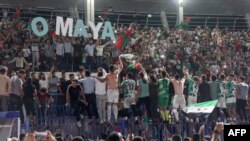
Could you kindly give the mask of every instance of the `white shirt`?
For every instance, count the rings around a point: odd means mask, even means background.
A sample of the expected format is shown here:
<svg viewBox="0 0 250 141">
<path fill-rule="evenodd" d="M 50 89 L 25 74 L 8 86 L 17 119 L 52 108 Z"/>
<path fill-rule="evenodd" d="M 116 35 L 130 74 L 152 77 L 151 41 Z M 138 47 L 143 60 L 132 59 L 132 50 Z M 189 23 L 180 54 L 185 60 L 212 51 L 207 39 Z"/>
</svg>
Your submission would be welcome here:
<svg viewBox="0 0 250 141">
<path fill-rule="evenodd" d="M 56 45 L 56 55 L 58 55 L 63 56 L 64 54 L 64 46 L 61 42 L 60 45 L 58 42 Z"/>
<path fill-rule="evenodd" d="M 30 50 L 31 49 L 23 49 L 23 56 L 25 57 L 29 57 L 31 53 Z"/>
<path fill-rule="evenodd" d="M 100 95 L 105 95 L 106 93 L 106 82 L 100 82 L 99 80 L 95 79 L 95 94 Z M 103 78 L 102 76 L 101 78 Z"/>
<path fill-rule="evenodd" d="M 101 46 L 97 46 L 96 48 L 97 52 L 97 56 L 103 56 L 103 50 L 105 46 L 103 45 Z"/>
<path fill-rule="evenodd" d="M 91 44 L 87 44 L 85 47 L 86 53 L 87 51 L 88 56 L 93 56 L 94 54 L 95 44 L 89 45 Z"/>
<path fill-rule="evenodd" d="M 32 44 L 31 47 L 32 52 L 39 52 L 39 49 L 38 44 Z"/>
<path fill-rule="evenodd" d="M 48 82 L 45 80 L 39 80 L 40 89 L 41 88 L 46 88 L 47 90 L 48 86 Z"/>
<path fill-rule="evenodd" d="M 73 51 L 72 50 L 72 46 L 70 42 L 66 42 L 64 43 L 65 53 L 72 53 Z"/>
</svg>

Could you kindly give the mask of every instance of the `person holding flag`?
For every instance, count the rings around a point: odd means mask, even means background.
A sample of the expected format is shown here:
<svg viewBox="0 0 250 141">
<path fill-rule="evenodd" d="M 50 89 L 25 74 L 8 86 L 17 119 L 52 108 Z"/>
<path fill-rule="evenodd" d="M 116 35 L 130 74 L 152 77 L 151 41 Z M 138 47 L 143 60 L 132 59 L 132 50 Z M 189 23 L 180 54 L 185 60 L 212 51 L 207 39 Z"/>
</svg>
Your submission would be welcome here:
<svg viewBox="0 0 250 141">
<path fill-rule="evenodd" d="M 128 41 L 132 34 L 134 30 L 134 24 L 131 24 L 130 27 L 129 27 L 127 32 L 126 33 L 122 33 L 122 34 L 118 40 L 116 46 L 117 49 L 125 49 L 128 43 Z"/>
</svg>

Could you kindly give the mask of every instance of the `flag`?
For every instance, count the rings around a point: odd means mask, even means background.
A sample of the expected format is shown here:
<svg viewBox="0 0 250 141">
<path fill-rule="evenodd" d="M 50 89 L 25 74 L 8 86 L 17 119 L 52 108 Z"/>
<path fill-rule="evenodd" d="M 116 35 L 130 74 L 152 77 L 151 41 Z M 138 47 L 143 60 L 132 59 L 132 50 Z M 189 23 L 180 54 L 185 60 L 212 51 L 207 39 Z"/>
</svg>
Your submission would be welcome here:
<svg viewBox="0 0 250 141">
<path fill-rule="evenodd" d="M 117 42 L 116 47 L 116 48 L 121 49 L 121 48 L 124 49 L 127 45 L 129 37 L 132 35 L 132 28 L 128 28 L 130 29 L 125 33 L 123 33 L 123 34 L 119 39 Z"/>
<path fill-rule="evenodd" d="M 184 112 L 186 113 L 188 117 L 203 117 L 207 118 L 213 111 L 218 102 L 218 100 L 214 100 L 212 101 L 204 102 L 191 105 L 186 108 Z"/>
<path fill-rule="evenodd" d="M 189 24 L 191 21 L 191 17 L 188 17 L 184 19 L 185 20 L 175 26 L 179 29 L 188 29 L 189 25 Z"/>
<path fill-rule="evenodd" d="M 50 35 L 52 38 L 56 36 L 56 32 L 54 31 L 53 30 L 50 34 Z"/>
<path fill-rule="evenodd" d="M 12 26 L 14 28 L 18 28 L 20 25 L 22 21 L 20 17 L 18 18 L 17 18 L 13 21 Z"/>
<path fill-rule="evenodd" d="M 187 23 L 190 23 L 191 21 L 191 17 L 187 17 L 187 19 L 186 17 L 184 21 Z"/>
<path fill-rule="evenodd" d="M 16 8 L 15 11 L 15 16 L 16 18 L 20 17 L 20 13 L 21 13 L 19 8 Z"/>
</svg>

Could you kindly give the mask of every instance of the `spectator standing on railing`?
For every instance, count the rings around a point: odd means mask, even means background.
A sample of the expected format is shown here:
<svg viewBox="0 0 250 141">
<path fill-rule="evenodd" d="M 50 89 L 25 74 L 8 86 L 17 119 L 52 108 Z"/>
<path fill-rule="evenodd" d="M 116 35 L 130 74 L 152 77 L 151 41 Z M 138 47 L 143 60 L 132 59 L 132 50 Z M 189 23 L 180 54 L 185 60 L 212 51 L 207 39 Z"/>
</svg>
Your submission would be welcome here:
<svg viewBox="0 0 250 141">
<path fill-rule="evenodd" d="M 105 47 L 111 43 L 111 41 L 106 43 L 105 44 L 103 40 L 99 40 L 97 41 L 96 52 L 97 50 L 96 57 L 96 62 L 97 68 L 102 67 L 103 67 L 102 64 L 103 57 L 103 53 L 104 47 Z"/>
<path fill-rule="evenodd" d="M 54 56 L 55 49 L 51 43 L 51 41 L 50 40 L 46 40 L 45 44 L 44 45 L 44 51 L 46 58 L 46 64 L 48 65 L 49 69 L 52 67 Z"/>
<path fill-rule="evenodd" d="M 248 95 L 249 87 L 247 83 L 246 85 L 245 79 L 247 79 L 243 76 L 242 75 L 239 79 L 239 82 L 237 86 L 237 96 L 236 94 L 237 100 L 237 112 L 240 118 L 240 121 L 239 122 L 244 124 L 247 123 L 248 123 L 247 112 L 246 113 L 246 108 L 248 104 Z"/>
<path fill-rule="evenodd" d="M 36 90 L 40 90 L 39 80 L 37 79 L 36 74 L 37 73 L 33 72 L 31 74 L 31 79 L 32 83 L 36 88 Z"/>
<path fill-rule="evenodd" d="M 25 73 L 25 71 L 23 70 L 19 70 L 17 75 L 13 76 L 11 79 L 11 85 L 10 102 L 10 110 L 13 111 L 20 111 L 20 118 L 22 123 L 24 122 L 22 106 L 23 87 L 23 81 Z"/>
<path fill-rule="evenodd" d="M 124 79 L 121 83 L 121 86 L 123 90 L 124 103 L 124 107 L 126 111 L 126 113 L 127 113 L 129 114 L 125 116 L 131 118 L 132 116 L 134 117 L 138 115 L 138 113 L 135 113 L 136 101 L 137 97 L 136 99 L 136 83 L 134 79 L 133 81 L 133 74 L 130 72 L 129 71 L 126 75 L 125 81 Z M 133 110 L 132 111 L 131 116 L 130 113 L 129 109 Z"/>
<path fill-rule="evenodd" d="M 1 111 L 7 111 L 8 109 L 8 103 L 7 103 L 8 101 L 10 89 L 11 85 L 10 80 L 6 75 L 6 70 L 4 68 L 0 68 L 0 107 Z"/>
<path fill-rule="evenodd" d="M 95 86 L 95 82 L 94 78 L 91 77 L 91 72 L 87 70 L 86 72 L 85 70 L 85 78 L 84 78 L 80 80 L 79 81 L 80 84 L 82 84 L 84 91 L 85 96 L 88 104 L 87 107 L 87 111 L 89 118 L 89 119 L 93 120 L 94 118 L 97 119 L 99 118 L 98 113 L 97 105 L 96 103 Z"/>
<path fill-rule="evenodd" d="M 66 94 L 67 90 L 68 87 L 66 81 L 67 83 L 66 74 L 64 71 L 61 73 L 61 76 L 59 86 L 59 91 L 60 95 L 64 98 L 59 100 L 61 101 L 58 103 L 62 104 L 65 103 Z"/>
<path fill-rule="evenodd" d="M 142 107 L 140 108 L 144 110 L 141 112 L 145 112 L 143 113 L 142 113 L 141 117 L 144 116 L 151 117 L 151 113 L 150 108 L 151 106 L 149 94 L 149 82 L 147 74 L 145 74 L 142 72 L 140 72 L 139 75 L 139 79 L 137 81 L 137 97 L 138 99 L 137 104 Z M 146 116 L 145 114 L 146 112 Z"/>
<path fill-rule="evenodd" d="M 170 80 L 167 77 L 167 72 L 163 71 L 161 71 L 161 78 L 158 80 L 157 84 L 158 82 L 158 105 L 160 109 L 159 108 L 161 116 L 161 117 L 164 122 L 168 122 L 169 120 L 169 112 L 167 108 L 169 107 L 169 100 L 170 96 L 169 89 Z"/>
<path fill-rule="evenodd" d="M 60 81 L 60 79 L 56 76 L 56 72 L 54 70 L 51 72 L 51 76 L 48 77 L 48 93 L 52 96 L 53 100 L 53 103 L 58 104 L 58 91 L 59 93 L 58 88 Z"/>
<path fill-rule="evenodd" d="M 96 44 L 94 44 L 94 40 L 91 38 L 90 37 L 88 44 L 86 44 L 85 48 L 86 54 L 87 52 L 86 62 L 85 69 L 87 69 L 91 71 L 93 70 L 94 66 L 95 59 L 94 56 L 94 51 L 96 47 Z"/>
<path fill-rule="evenodd" d="M 24 57 L 27 62 L 31 62 L 31 58 L 32 60 L 31 56 L 31 52 L 29 46 L 29 44 L 27 40 L 25 40 L 24 47 L 22 50 L 23 54 Z"/>
<path fill-rule="evenodd" d="M 63 69 L 63 65 L 64 67 L 63 63 L 64 53 L 65 55 L 64 45 L 62 41 L 63 40 L 59 38 L 57 39 L 53 38 L 53 41 L 55 45 L 56 53 L 56 64 L 55 64 L 57 68 L 57 70 L 62 71 Z"/>
<path fill-rule="evenodd" d="M 38 39 L 33 39 L 31 46 L 32 56 L 32 57 L 33 70 L 36 69 L 40 68 L 39 67 L 39 63 L 40 65 L 39 60 L 39 52 Z"/>
<path fill-rule="evenodd" d="M 26 113 L 27 116 L 34 115 L 35 115 L 34 102 L 34 98 L 36 95 L 37 90 L 35 86 L 32 82 L 32 80 L 33 79 L 29 78 L 24 82 L 23 87 L 23 94 L 24 92 L 23 98 L 23 102 L 25 107 Z"/>
<path fill-rule="evenodd" d="M 189 105 L 196 104 L 197 102 L 198 93 L 199 87 L 199 77 L 195 76 L 193 78 L 189 75 L 187 76 L 188 84 L 188 90 L 187 105 Z"/>
<path fill-rule="evenodd" d="M 156 77 L 153 75 L 151 76 L 150 75 L 149 90 L 150 104 L 151 102 L 150 106 L 151 104 L 150 109 L 151 117 L 150 117 L 154 123 L 157 120 L 158 116 L 157 107 L 158 109 L 158 98 L 159 88 Z"/>
<path fill-rule="evenodd" d="M 17 57 L 13 57 L 15 58 L 8 63 L 10 64 L 14 62 L 15 62 L 15 70 L 25 69 L 23 68 L 25 68 L 24 64 L 28 65 L 32 65 L 26 61 L 22 54 L 22 52 L 19 52 L 17 55 Z"/>
<path fill-rule="evenodd" d="M 107 119 L 109 123 L 111 119 L 111 116 L 112 112 L 113 112 L 115 119 L 116 122 L 118 118 L 118 109 L 119 95 L 119 91 L 118 86 L 119 86 L 118 82 L 118 78 L 120 73 L 122 69 L 122 64 L 117 71 L 116 69 L 115 71 L 115 67 L 112 65 L 110 65 L 109 68 L 109 72 L 106 76 L 106 77 L 102 79 L 103 78 L 97 78 L 99 81 L 104 82 L 106 81 L 107 85 Z M 121 59 L 120 58 L 120 63 L 122 63 Z"/>
<path fill-rule="evenodd" d="M 106 108 L 107 101 L 106 82 L 100 82 L 99 80 L 95 79 L 95 90 L 97 105 L 98 112 L 100 120 L 100 123 L 106 122 L 106 117 L 107 113 Z M 97 77 L 104 78 L 105 76 L 102 71 L 100 71 L 97 73 Z"/>
<path fill-rule="evenodd" d="M 81 109 L 88 105 L 88 103 L 86 101 L 85 95 L 83 89 L 81 85 L 79 84 L 77 79 L 73 79 L 71 82 L 71 84 L 67 87 L 66 98 L 66 106 L 72 105 L 71 106 L 71 107 L 74 111 L 74 115 L 76 118 L 77 122 L 77 126 L 80 127 L 82 126 L 80 119 Z"/>
<path fill-rule="evenodd" d="M 43 73 L 40 73 L 38 77 L 39 83 L 39 88 L 44 88 L 48 89 L 48 83 L 46 78 L 45 73 L 41 72 Z"/>
<path fill-rule="evenodd" d="M 225 116 L 227 114 L 226 107 L 226 98 L 225 100 L 226 92 L 226 87 L 225 76 L 224 74 L 220 74 L 219 79 L 218 83 L 217 81 L 217 86 L 218 102 L 217 106 L 219 109 L 219 114 L 223 112 L 224 112 Z"/>
<path fill-rule="evenodd" d="M 73 71 L 73 58 L 74 48 L 73 48 L 69 38 L 66 38 L 64 44 L 64 48 L 65 52 L 64 56 L 65 62 L 65 66 L 66 64 L 65 69 L 67 71 L 71 71 L 69 72 Z"/>
<path fill-rule="evenodd" d="M 39 106 L 38 104 L 38 106 L 39 110 L 38 108 L 39 118 L 40 124 L 45 124 L 45 119 L 47 115 L 47 111 L 50 106 L 49 106 L 52 101 L 51 95 L 47 92 L 46 88 L 41 88 L 37 95 L 38 101 Z"/>
<path fill-rule="evenodd" d="M 226 103 L 228 112 L 230 116 L 230 121 L 233 122 L 231 121 L 236 121 L 236 116 L 237 118 L 236 111 L 236 82 L 234 80 L 235 77 L 234 74 L 230 74 L 229 77 L 229 79 L 226 84 L 226 90 L 227 88 L 226 97 Z"/>
<path fill-rule="evenodd" d="M 184 85 L 186 78 L 186 76 L 185 76 L 182 78 L 179 77 L 181 76 L 177 74 L 176 73 L 175 78 L 171 78 L 171 82 L 173 83 L 175 94 L 173 98 L 173 108 L 175 109 L 173 109 L 177 122 L 179 122 L 179 115 L 177 110 L 179 109 L 183 109 L 186 105 L 186 102 L 185 97 L 183 93 L 184 89 Z M 183 69 L 183 73 L 185 74 L 187 73 L 185 69 Z"/>
<path fill-rule="evenodd" d="M 74 68 L 73 66 L 74 70 L 74 71 L 78 70 L 80 65 L 86 66 L 82 64 L 83 57 L 82 57 L 84 46 L 84 40 L 82 44 L 81 42 L 82 42 L 81 40 L 77 38 L 78 39 L 73 40 L 74 55 L 73 56 Z"/>
<path fill-rule="evenodd" d="M 217 91 L 218 93 L 217 89 L 218 85 L 217 83 L 218 83 L 216 75 L 212 75 L 211 77 L 211 81 L 209 82 L 210 86 L 210 96 L 211 100 L 217 100 L 218 99 L 218 95 Z M 217 108 L 215 108 L 215 109 L 211 115 L 212 122 L 213 120 L 216 121 L 217 119 Z"/>
<path fill-rule="evenodd" d="M 205 102 L 211 100 L 210 93 L 210 86 L 208 82 L 207 81 L 207 76 L 204 74 L 202 74 L 201 77 L 201 83 L 199 84 L 198 93 L 198 102 Z"/>
</svg>

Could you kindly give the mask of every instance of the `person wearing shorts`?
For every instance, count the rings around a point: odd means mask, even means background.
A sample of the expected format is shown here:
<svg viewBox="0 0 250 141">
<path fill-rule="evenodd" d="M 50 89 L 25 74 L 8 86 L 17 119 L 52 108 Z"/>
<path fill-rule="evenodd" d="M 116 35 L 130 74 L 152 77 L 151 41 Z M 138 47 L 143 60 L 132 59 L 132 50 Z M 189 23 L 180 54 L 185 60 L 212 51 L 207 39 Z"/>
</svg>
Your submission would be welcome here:
<svg viewBox="0 0 250 141">
<path fill-rule="evenodd" d="M 229 77 L 229 79 L 227 83 L 226 84 L 226 104 L 228 112 L 231 117 L 230 118 L 234 120 L 236 120 L 236 95 L 235 97 L 236 91 L 236 82 L 234 80 L 234 74 L 230 74 Z"/>
<path fill-rule="evenodd" d="M 168 122 L 169 120 L 169 110 L 168 112 L 167 107 L 169 107 L 169 87 L 170 81 L 167 77 L 166 79 L 167 74 L 166 71 L 162 71 L 161 74 L 161 76 L 162 78 L 158 80 L 158 87 L 159 91 L 158 96 L 158 105 L 160 109 L 161 117 L 163 121 Z"/>
<path fill-rule="evenodd" d="M 185 75 L 182 79 L 179 78 L 181 77 L 177 74 L 174 79 L 171 79 L 171 83 L 172 82 L 174 86 L 175 94 L 173 100 L 173 112 L 175 116 L 176 121 L 179 122 L 179 115 L 177 111 L 177 109 L 179 109 L 183 110 L 185 108 L 186 104 L 186 102 L 185 97 L 183 93 L 184 89 L 184 84 L 186 79 L 186 74 L 188 73 L 183 70 L 183 72 Z"/>
<path fill-rule="evenodd" d="M 223 80 L 225 80 L 225 76 L 226 75 L 222 74 L 218 77 L 220 78 L 218 82 L 217 80 L 217 86 L 218 84 L 217 88 L 218 100 L 217 108 L 219 108 L 218 113 L 219 111 L 219 116 L 222 110 L 223 112 L 226 113 L 227 113 L 226 110 L 226 97 L 225 99 L 226 93 L 226 82 Z"/>
<path fill-rule="evenodd" d="M 109 73 L 104 77 L 106 78 L 100 78 L 96 77 L 96 79 L 102 82 L 105 82 L 106 80 L 107 86 L 107 119 L 110 123 L 111 117 L 112 112 L 113 112 L 115 119 L 116 122 L 118 118 L 118 109 L 119 95 L 118 82 L 118 78 L 119 74 L 122 69 L 122 64 L 121 67 L 117 70 L 115 72 L 115 67 L 112 65 L 110 65 L 109 68 Z M 119 59 L 121 62 L 120 58 Z"/>
<path fill-rule="evenodd" d="M 127 73 L 126 78 L 126 80 L 122 80 L 124 81 L 121 84 L 122 89 L 123 87 L 124 103 L 124 107 L 126 111 L 126 113 L 130 113 L 129 112 L 128 110 L 133 107 L 131 106 L 134 105 L 135 107 L 136 101 L 135 95 L 136 91 L 136 83 L 132 78 L 133 74 L 132 76 L 132 73 Z M 126 115 L 129 116 L 131 115 Z"/>
<path fill-rule="evenodd" d="M 197 102 L 197 96 L 199 88 L 199 78 L 196 76 L 195 75 L 192 79 L 191 76 L 187 76 L 188 86 L 188 91 L 187 104 L 189 105 L 196 104 Z"/>
</svg>

